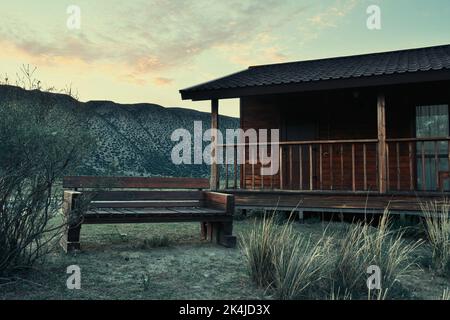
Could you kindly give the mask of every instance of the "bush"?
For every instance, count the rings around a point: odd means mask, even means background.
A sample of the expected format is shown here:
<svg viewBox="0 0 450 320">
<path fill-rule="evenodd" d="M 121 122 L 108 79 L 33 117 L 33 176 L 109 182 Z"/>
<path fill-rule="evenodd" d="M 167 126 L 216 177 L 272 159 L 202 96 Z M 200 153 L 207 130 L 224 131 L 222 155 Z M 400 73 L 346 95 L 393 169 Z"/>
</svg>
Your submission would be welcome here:
<svg viewBox="0 0 450 320">
<path fill-rule="evenodd" d="M 62 176 L 74 167 L 82 158 L 91 142 L 90 138 L 86 133 L 82 120 L 74 110 L 63 110 L 55 106 L 7 104 L 0 104 L 0 260 L 0 274 L 12 269 L 30 266 L 47 251 L 49 245 L 59 234 L 61 225 L 52 225 L 48 222 L 58 213 L 62 197 L 58 184 Z"/>
<path fill-rule="evenodd" d="M 400 279 L 408 275 L 412 269 L 413 263 L 413 253 L 422 242 L 418 241 L 411 243 L 407 243 L 403 238 L 403 232 L 392 232 L 390 226 L 390 219 L 387 211 L 385 211 L 377 228 L 371 227 L 370 225 L 360 222 L 350 225 L 342 235 L 337 236 L 337 247 L 335 252 L 334 265 L 332 268 L 332 276 L 333 286 L 344 292 L 350 292 L 353 297 L 360 298 L 367 296 L 367 268 L 372 265 L 380 267 L 381 273 L 381 283 L 382 291 L 375 290 L 369 294 L 368 299 L 374 298 L 378 299 L 390 293 L 395 289 L 400 288 L 397 285 Z"/>
<path fill-rule="evenodd" d="M 272 291 L 276 298 L 281 299 L 292 299 L 305 297 L 305 292 L 322 279 L 322 268 L 327 259 L 326 248 L 329 247 L 325 237 L 314 244 L 309 238 L 307 239 L 295 232 L 289 222 L 282 225 L 278 225 L 273 216 L 263 218 L 262 222 L 256 222 L 248 236 L 244 236 L 243 245 L 244 256 L 248 267 L 249 273 L 254 282 L 259 286 Z"/>
<path fill-rule="evenodd" d="M 427 237 L 432 248 L 432 264 L 435 269 L 441 273 L 448 274 L 450 270 L 450 219 L 449 215 L 450 209 L 450 203 L 447 198 L 439 202 L 436 201 L 421 203 L 421 209 L 425 219 L 425 224 Z"/>
<path fill-rule="evenodd" d="M 248 267 L 249 273 L 253 281 L 260 287 L 267 287 L 272 285 L 274 278 L 274 257 L 276 248 L 276 244 L 279 240 L 279 234 L 280 230 L 274 222 L 273 218 L 264 217 L 261 223 L 255 221 L 255 225 L 247 236 L 243 236 L 243 250 L 245 259 Z"/>
<path fill-rule="evenodd" d="M 258 286 L 269 289 L 277 299 L 315 298 L 342 299 L 384 299 L 398 288 L 399 279 L 409 274 L 412 269 L 413 261 L 412 255 L 419 245 L 420 241 L 409 243 L 403 240 L 403 232 L 391 232 L 389 218 L 386 211 L 381 220 L 379 226 L 375 228 L 361 222 L 350 225 L 342 231 L 331 233 L 327 227 L 321 237 L 314 242 L 294 230 L 290 222 L 278 227 L 273 218 L 264 217 L 261 223 L 256 223 L 248 236 L 243 236 L 243 249 L 250 276 Z M 381 270 L 381 290 L 367 290 L 368 266 L 377 265 Z"/>
<path fill-rule="evenodd" d="M 313 243 L 310 238 L 306 238 L 294 233 L 291 226 L 288 223 L 280 238 L 283 242 L 279 242 L 280 247 L 275 251 L 274 264 L 274 291 L 276 299 L 296 299 L 304 297 L 308 298 L 312 295 L 307 293 L 320 285 L 321 280 L 326 279 L 326 273 L 323 271 L 326 270 L 328 254 L 327 253 L 328 243 L 321 238 L 319 242 Z"/>
</svg>

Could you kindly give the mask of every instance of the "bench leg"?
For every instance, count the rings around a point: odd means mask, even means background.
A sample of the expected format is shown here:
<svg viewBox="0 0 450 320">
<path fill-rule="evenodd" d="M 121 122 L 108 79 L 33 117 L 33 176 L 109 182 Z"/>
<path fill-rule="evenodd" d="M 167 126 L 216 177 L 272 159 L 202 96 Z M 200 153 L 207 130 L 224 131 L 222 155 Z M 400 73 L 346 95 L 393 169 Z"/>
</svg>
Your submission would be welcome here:
<svg viewBox="0 0 450 320">
<path fill-rule="evenodd" d="M 68 225 L 66 226 L 60 243 L 63 248 L 65 252 L 68 252 L 81 249 L 80 244 L 80 238 L 81 224 L 79 224 L 74 226 Z"/>
<path fill-rule="evenodd" d="M 60 243 L 63 248 L 65 252 L 76 250 L 80 250 L 80 233 L 81 229 L 82 219 L 76 215 L 77 210 L 77 205 L 78 199 L 81 193 L 72 191 L 65 191 L 64 193 L 63 212 L 65 223 L 64 229 Z"/>
<path fill-rule="evenodd" d="M 205 222 L 204 224 L 205 226 L 206 240 L 210 242 L 216 242 L 217 240 L 217 230 L 218 232 L 217 222 Z"/>
<path fill-rule="evenodd" d="M 219 244 L 228 248 L 232 248 L 236 247 L 237 242 L 237 238 L 233 235 L 233 222 L 221 222 L 220 225 L 218 233 L 218 244 Z"/>
<path fill-rule="evenodd" d="M 233 222 L 207 222 L 207 240 L 219 244 L 228 248 L 232 248 L 236 247 L 237 239 L 232 233 L 233 229 Z"/>
<path fill-rule="evenodd" d="M 207 240 L 208 236 L 207 237 L 208 223 L 206 222 L 200 222 L 200 226 L 201 240 Z"/>
</svg>

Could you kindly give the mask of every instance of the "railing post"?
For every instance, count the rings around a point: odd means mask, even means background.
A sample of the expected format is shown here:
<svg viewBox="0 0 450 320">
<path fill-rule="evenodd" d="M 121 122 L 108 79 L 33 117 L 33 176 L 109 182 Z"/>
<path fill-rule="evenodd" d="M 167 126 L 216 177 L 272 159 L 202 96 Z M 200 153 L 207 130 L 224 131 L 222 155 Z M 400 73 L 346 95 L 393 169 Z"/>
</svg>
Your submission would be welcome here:
<svg viewBox="0 0 450 320">
<path fill-rule="evenodd" d="M 283 189 L 283 182 L 284 184 L 283 177 L 283 173 L 284 175 L 283 168 L 283 149 L 281 143 L 279 146 L 279 177 L 280 177 L 279 181 L 279 185 L 281 190 Z"/>
<path fill-rule="evenodd" d="M 385 108 L 385 97 L 383 93 L 379 93 L 377 99 L 377 120 L 378 142 L 378 152 L 377 156 L 378 162 L 378 169 L 379 193 L 386 193 L 387 189 L 387 163 L 388 159 L 386 159 L 386 131 Z"/>
<path fill-rule="evenodd" d="M 211 99 L 211 123 L 212 135 L 211 140 L 212 144 L 211 163 L 210 189 L 215 190 L 219 189 L 219 184 L 218 165 L 217 161 L 218 157 L 218 137 L 217 130 L 219 125 L 218 108 L 219 104 L 217 99 Z"/>
</svg>

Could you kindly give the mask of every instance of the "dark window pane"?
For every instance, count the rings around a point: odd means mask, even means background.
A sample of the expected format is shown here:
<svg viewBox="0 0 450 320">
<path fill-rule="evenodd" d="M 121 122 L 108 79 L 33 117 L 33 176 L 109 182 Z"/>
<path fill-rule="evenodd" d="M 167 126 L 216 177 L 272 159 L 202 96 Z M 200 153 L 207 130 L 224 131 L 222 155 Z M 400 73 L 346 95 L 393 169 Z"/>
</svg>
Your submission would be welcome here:
<svg viewBox="0 0 450 320">
<path fill-rule="evenodd" d="M 439 171 L 448 171 L 448 142 L 438 142 L 437 144 L 433 142 L 417 143 L 417 183 L 419 190 L 437 190 L 437 175 Z M 428 106 L 416 106 L 416 137 L 420 138 L 435 137 L 449 137 L 449 114 L 448 105 L 432 105 Z M 425 175 L 422 171 L 422 148 L 424 149 L 425 159 Z M 437 149 L 438 157 L 438 167 L 436 167 L 435 153 Z"/>
</svg>

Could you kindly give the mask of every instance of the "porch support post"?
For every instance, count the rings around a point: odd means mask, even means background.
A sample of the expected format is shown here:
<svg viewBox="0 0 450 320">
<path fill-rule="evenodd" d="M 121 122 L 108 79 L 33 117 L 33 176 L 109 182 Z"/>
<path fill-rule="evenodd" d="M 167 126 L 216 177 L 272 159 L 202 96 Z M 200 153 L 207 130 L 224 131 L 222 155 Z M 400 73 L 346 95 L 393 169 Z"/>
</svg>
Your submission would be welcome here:
<svg viewBox="0 0 450 320">
<path fill-rule="evenodd" d="M 218 108 L 219 104 L 218 99 L 211 99 L 211 129 L 213 129 L 211 140 L 212 146 L 211 161 L 210 189 L 215 190 L 219 189 L 219 179 L 217 159 L 218 148 L 217 147 L 218 138 L 217 134 L 217 130 L 219 126 Z"/>
<path fill-rule="evenodd" d="M 387 189 L 387 177 L 386 140 L 385 105 L 385 96 L 383 93 L 379 93 L 377 99 L 377 105 L 378 141 L 378 155 L 377 153 L 378 161 L 378 184 L 380 193 L 386 193 Z"/>
</svg>

